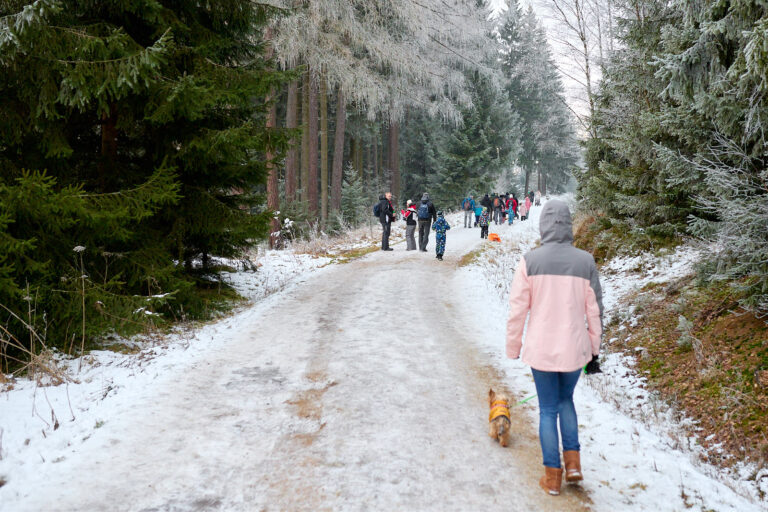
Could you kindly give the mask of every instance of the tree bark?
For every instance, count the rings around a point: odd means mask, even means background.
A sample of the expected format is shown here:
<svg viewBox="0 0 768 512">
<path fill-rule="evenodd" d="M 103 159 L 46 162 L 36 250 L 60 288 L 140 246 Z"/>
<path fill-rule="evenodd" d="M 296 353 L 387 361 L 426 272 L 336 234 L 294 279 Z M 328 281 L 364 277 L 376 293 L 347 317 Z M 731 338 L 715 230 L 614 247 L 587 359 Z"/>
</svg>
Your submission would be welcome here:
<svg viewBox="0 0 768 512">
<path fill-rule="evenodd" d="M 309 137 L 309 149 L 308 153 L 309 161 L 307 186 L 309 190 L 307 195 L 309 203 L 308 209 L 311 215 L 316 218 L 318 213 L 318 111 L 318 99 L 316 77 L 312 74 L 309 78 L 308 107 L 309 105 L 309 127 L 308 131 Z"/>
<path fill-rule="evenodd" d="M 297 181 L 298 151 L 297 144 L 300 142 L 294 139 L 291 142 L 291 147 L 288 151 L 286 156 L 285 173 L 285 195 L 286 203 L 292 203 L 296 199 Z M 288 90 L 286 121 L 286 129 L 296 129 L 298 125 L 298 85 L 296 81 L 292 81 L 289 85 Z"/>
<path fill-rule="evenodd" d="M 334 141 L 334 148 L 332 168 L 331 205 L 331 209 L 337 212 L 341 210 L 343 171 L 344 149 L 346 118 L 346 109 L 344 96 L 342 88 L 339 87 L 337 99 L 336 116 L 336 123 Z"/>
<path fill-rule="evenodd" d="M 530 170 L 526 167 L 525 174 L 525 183 L 524 194 L 527 195 L 529 190 L 529 186 Z"/>
<path fill-rule="evenodd" d="M 325 228 L 328 217 L 328 181 L 329 177 L 328 160 L 328 120 L 327 83 L 324 77 L 320 77 L 320 89 L 319 93 L 320 107 L 320 198 L 321 226 Z"/>
<path fill-rule="evenodd" d="M 309 81 L 309 71 L 303 76 L 302 99 L 302 140 L 301 163 L 301 198 L 304 203 L 308 202 L 308 198 L 309 160 L 310 137 L 309 130 L 310 121 L 309 118 L 309 92 L 310 88 Z"/>
<path fill-rule="evenodd" d="M 112 170 L 117 156 L 117 140 L 118 132 L 116 127 L 117 119 L 117 108 L 116 103 L 111 103 L 109 114 L 103 113 L 101 117 L 101 158 L 98 167 L 98 185 L 101 192 L 105 192 L 109 188 L 108 181 L 108 171 Z"/>
<path fill-rule="evenodd" d="M 267 208 L 276 214 L 271 218 L 271 228 L 269 240 L 269 244 L 270 248 L 274 248 L 278 242 L 280 227 L 280 222 L 276 215 L 280 208 L 279 203 L 278 168 L 274 161 L 275 154 L 272 147 L 268 147 L 266 153 L 268 175 L 267 182 Z M 272 105 L 268 114 L 266 126 L 268 132 L 274 128 L 276 124 L 276 105 Z M 271 101 L 274 91 L 268 96 L 267 101 Z"/>
<path fill-rule="evenodd" d="M 278 169 L 274 162 L 275 155 L 273 147 L 268 143 L 265 154 L 268 174 L 267 179 L 267 208 L 274 213 L 271 220 L 271 226 L 269 240 L 269 247 L 273 249 L 278 242 L 280 227 L 280 222 L 276 215 L 279 210 L 279 200 Z M 269 110 L 266 122 L 266 130 L 268 133 L 274 129 L 276 125 L 276 105 L 273 103 Z M 272 34 L 269 28 L 264 36 L 268 45 L 268 49 L 266 54 L 267 58 L 271 58 L 274 50 L 270 42 Z M 275 94 L 275 90 L 273 87 L 269 92 L 266 98 L 267 103 L 273 102 Z"/>
<path fill-rule="evenodd" d="M 374 135 L 373 140 L 373 175 L 375 179 L 378 179 L 379 173 L 379 167 L 378 144 L 378 137 Z"/>
<path fill-rule="evenodd" d="M 400 184 L 399 153 L 399 128 L 397 122 L 391 122 L 389 130 L 390 151 L 391 179 L 391 191 L 396 199 L 399 200 Z"/>
</svg>

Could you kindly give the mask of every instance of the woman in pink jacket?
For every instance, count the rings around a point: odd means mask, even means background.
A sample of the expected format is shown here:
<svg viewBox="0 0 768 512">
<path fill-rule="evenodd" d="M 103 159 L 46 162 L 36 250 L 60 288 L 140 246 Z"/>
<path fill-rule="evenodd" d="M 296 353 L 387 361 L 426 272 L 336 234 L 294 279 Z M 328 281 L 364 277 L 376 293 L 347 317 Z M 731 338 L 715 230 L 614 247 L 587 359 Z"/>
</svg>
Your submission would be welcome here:
<svg viewBox="0 0 768 512">
<path fill-rule="evenodd" d="M 563 201 L 551 200 L 544 204 L 540 219 L 541 246 L 525 255 L 517 267 L 510 293 L 510 311 L 507 326 L 506 351 L 509 358 L 516 359 L 522 355 L 522 361 L 531 366 L 537 392 L 540 412 L 539 432 L 545 473 L 539 484 L 550 494 L 559 495 L 563 472 L 560 461 L 558 426 L 562 441 L 567 483 L 582 480 L 579 452 L 578 423 L 573 401 L 573 393 L 583 366 L 599 353 L 602 330 L 602 294 L 595 262 L 590 253 L 572 247 L 573 237 L 571 216 L 567 205 Z M 528 319 L 524 343 L 522 337 Z"/>
</svg>

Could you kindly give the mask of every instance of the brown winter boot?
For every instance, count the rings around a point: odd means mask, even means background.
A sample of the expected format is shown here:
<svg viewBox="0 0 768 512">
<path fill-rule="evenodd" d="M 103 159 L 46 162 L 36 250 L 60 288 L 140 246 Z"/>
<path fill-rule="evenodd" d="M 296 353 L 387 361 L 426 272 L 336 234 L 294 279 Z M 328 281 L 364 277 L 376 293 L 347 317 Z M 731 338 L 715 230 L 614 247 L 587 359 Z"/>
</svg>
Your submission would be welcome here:
<svg viewBox="0 0 768 512">
<path fill-rule="evenodd" d="M 573 483 L 583 480 L 583 476 L 581 470 L 580 459 L 580 455 L 579 451 L 564 451 L 563 453 L 565 468 L 565 479 L 567 483 Z"/>
<path fill-rule="evenodd" d="M 541 479 L 539 483 L 542 488 L 550 495 L 559 495 L 561 487 L 563 470 L 562 468 L 553 468 L 545 466 L 545 474 Z"/>
</svg>

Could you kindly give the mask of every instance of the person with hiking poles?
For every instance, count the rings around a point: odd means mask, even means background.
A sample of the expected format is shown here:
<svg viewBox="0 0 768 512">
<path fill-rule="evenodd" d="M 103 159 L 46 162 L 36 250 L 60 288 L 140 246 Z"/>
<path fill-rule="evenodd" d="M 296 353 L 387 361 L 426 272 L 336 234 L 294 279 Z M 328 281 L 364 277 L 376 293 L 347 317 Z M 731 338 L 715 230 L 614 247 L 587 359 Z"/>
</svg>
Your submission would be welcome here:
<svg viewBox="0 0 768 512">
<path fill-rule="evenodd" d="M 429 235 L 431 228 L 433 222 L 437 220 L 437 215 L 436 210 L 429 198 L 429 193 L 424 193 L 417 209 L 417 213 L 419 236 L 419 248 L 421 252 L 427 252 L 427 247 L 429 240 Z"/>
<path fill-rule="evenodd" d="M 392 197 L 391 191 L 380 196 L 378 206 L 377 204 L 379 220 L 382 226 L 382 237 L 381 250 L 386 251 L 392 251 L 393 249 L 389 247 L 389 239 L 391 231 L 391 224 L 394 219 L 394 208 L 391 201 Z"/>
<path fill-rule="evenodd" d="M 462 209 L 464 212 L 464 227 L 467 228 L 467 227 L 472 228 L 473 226 L 475 202 L 471 194 L 462 201 Z"/>
<path fill-rule="evenodd" d="M 577 482 L 583 479 L 581 471 L 577 416 L 573 401 L 573 393 L 582 369 L 586 364 L 597 360 L 600 348 L 603 312 L 601 287 L 595 262 L 591 254 L 572 246 L 573 236 L 571 215 L 567 205 L 558 199 L 544 203 L 540 218 L 541 247 L 526 253 L 518 264 L 510 291 L 510 304 L 506 338 L 506 355 L 513 360 L 522 356 L 523 362 L 531 367 L 539 403 L 539 434 L 545 473 L 538 484 L 550 495 L 559 495 L 563 473 L 558 436 L 562 438 L 562 443 L 566 482 Z M 522 338 L 527 319 L 524 343 Z"/>
</svg>

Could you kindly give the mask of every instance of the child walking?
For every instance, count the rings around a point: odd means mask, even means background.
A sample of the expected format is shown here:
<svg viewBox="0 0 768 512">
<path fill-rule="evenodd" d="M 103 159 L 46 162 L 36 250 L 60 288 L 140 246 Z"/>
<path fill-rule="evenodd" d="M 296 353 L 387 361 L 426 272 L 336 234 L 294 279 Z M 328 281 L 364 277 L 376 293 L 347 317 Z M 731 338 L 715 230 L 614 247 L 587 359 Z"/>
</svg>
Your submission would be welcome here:
<svg viewBox="0 0 768 512">
<path fill-rule="evenodd" d="M 481 228 L 481 238 L 488 238 L 489 225 L 491 221 L 491 216 L 489 211 L 487 207 L 484 207 L 481 215 L 480 215 L 478 223 Z"/>
<path fill-rule="evenodd" d="M 442 211 L 438 211 L 437 214 L 438 220 L 434 222 L 432 227 L 436 234 L 436 257 L 439 261 L 443 261 L 443 255 L 445 251 L 446 239 L 446 232 L 450 229 L 450 225 L 445 219 Z"/>
</svg>

